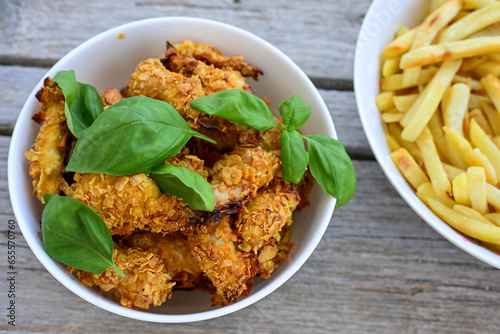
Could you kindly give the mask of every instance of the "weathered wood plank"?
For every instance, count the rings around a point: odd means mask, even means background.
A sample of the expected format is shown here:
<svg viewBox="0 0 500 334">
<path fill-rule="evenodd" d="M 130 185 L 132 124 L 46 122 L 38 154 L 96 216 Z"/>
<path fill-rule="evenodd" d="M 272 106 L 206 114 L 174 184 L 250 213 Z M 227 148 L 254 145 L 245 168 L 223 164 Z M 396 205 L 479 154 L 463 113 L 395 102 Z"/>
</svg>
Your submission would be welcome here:
<svg viewBox="0 0 500 334">
<path fill-rule="evenodd" d="M 500 303 L 496 293 L 500 290 L 498 271 L 473 258 L 439 236 L 414 213 L 396 193 L 373 161 L 354 161 L 359 179 L 358 192 L 352 202 L 336 211 L 324 237 L 310 259 L 287 283 L 265 299 L 239 312 L 217 319 L 198 323 L 173 325 L 138 322 L 107 313 L 85 302 L 67 290 L 46 272 L 27 247 L 18 247 L 18 316 L 16 330 L 23 332 L 50 333 L 81 332 L 104 333 L 112 332 L 128 332 L 132 327 L 150 333 L 204 333 L 209 332 L 258 333 L 493 333 L 499 328 L 500 318 L 497 313 Z M 5 233 L 0 235 L 0 247 L 5 247 Z M 0 290 L 5 291 L 5 282 L 0 278 Z M 0 331 L 10 329 L 2 321 Z M 0 261 L 3 273 L 6 262 Z"/>
<path fill-rule="evenodd" d="M 5 78 L 0 84 L 0 104 L 2 107 L 0 110 L 0 134 L 10 134 L 25 101 L 38 82 L 46 72 L 46 68 L 11 66 L 0 66 L 0 77 Z M 368 144 L 364 135 L 358 115 L 355 100 L 354 93 L 320 89 L 319 90 L 329 109 L 335 124 L 339 138 L 345 145 L 350 154 L 366 156 L 371 154 Z"/>
<path fill-rule="evenodd" d="M 2 11 L 0 18 L 0 63 L 7 64 L 51 65 L 73 48 L 93 36 L 108 29 L 131 21 L 158 16 L 188 16 L 212 19 L 231 24 L 247 30 L 269 41 L 290 56 L 309 76 L 321 79 L 326 86 L 352 88 L 352 61 L 358 30 L 365 12 L 370 4 L 370 0 L 354 0 L 347 3 L 335 1 L 322 1 L 278 0 L 271 3 L 265 0 L 247 1 L 225 1 L 209 0 L 201 2 L 196 0 L 176 1 L 143 0 L 139 1 L 101 1 L 93 0 L 76 2 L 65 0 L 45 1 L 41 0 L 29 1 L 0 0 Z M 75 15 L 75 13 L 85 13 L 85 15 Z M 340 80 L 337 84 L 331 83 Z"/>
</svg>

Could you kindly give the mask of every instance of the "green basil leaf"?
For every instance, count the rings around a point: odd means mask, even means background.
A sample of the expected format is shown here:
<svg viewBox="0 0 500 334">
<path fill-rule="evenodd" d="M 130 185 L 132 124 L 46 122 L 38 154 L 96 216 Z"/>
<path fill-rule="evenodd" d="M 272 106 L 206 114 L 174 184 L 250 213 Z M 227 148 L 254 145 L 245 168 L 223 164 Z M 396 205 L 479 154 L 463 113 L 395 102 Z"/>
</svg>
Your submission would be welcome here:
<svg viewBox="0 0 500 334">
<path fill-rule="evenodd" d="M 42 213 L 42 239 L 44 247 L 48 254 L 56 260 L 80 270 L 100 274 L 104 271 L 111 268 L 121 276 L 125 278 L 125 274 L 113 263 L 113 241 L 110 233 L 103 219 L 93 210 L 82 202 L 72 198 L 57 195 L 45 194 L 44 198 L 47 204 Z"/>
<path fill-rule="evenodd" d="M 303 126 L 310 117 L 312 112 L 312 108 L 304 103 L 304 101 L 299 96 L 295 96 L 281 102 L 279 106 L 279 111 L 282 118 L 284 127 L 288 130 L 296 130 Z"/>
<path fill-rule="evenodd" d="M 208 181 L 195 172 L 193 172 L 184 167 L 177 167 L 172 165 L 164 164 L 151 172 L 150 177 L 155 180 L 162 192 L 181 198 L 187 203 L 190 208 L 194 210 L 213 211 L 215 206 L 215 199 L 213 189 Z"/>
<path fill-rule="evenodd" d="M 297 184 L 301 179 L 307 168 L 309 161 L 308 153 L 305 148 L 303 136 L 298 131 L 294 130 L 293 131 L 285 130 L 280 137 L 281 147 L 281 156 L 283 176 L 284 179 L 292 183 Z"/>
<path fill-rule="evenodd" d="M 65 170 L 83 173 L 89 172 L 113 175 L 122 175 L 142 173 L 148 173 L 168 159 L 177 154 L 192 136 L 198 137 L 213 143 L 213 140 L 193 130 L 179 114 L 175 108 L 165 102 L 146 97 L 140 96 L 125 99 L 111 106 L 97 118 L 91 126 L 83 131 L 75 146 L 72 156 Z"/>
<path fill-rule="evenodd" d="M 325 136 L 317 135 L 303 136 L 308 141 L 309 163 L 310 170 L 313 176 L 323 189 L 326 192 L 337 198 L 336 208 L 349 202 L 354 195 L 356 188 L 356 174 L 350 158 L 347 154 L 344 147 L 339 141 Z"/>
<path fill-rule="evenodd" d="M 56 74 L 53 79 L 60 87 L 65 97 L 65 114 L 68 127 L 75 137 L 79 138 L 83 130 L 89 127 L 94 121 L 103 111 L 103 104 L 100 96 L 96 89 L 90 85 L 81 83 L 76 81 L 75 74 L 73 70 L 61 71 Z"/>
<path fill-rule="evenodd" d="M 226 119 L 234 123 L 247 126 L 260 131 L 267 130 L 278 126 L 275 119 L 265 102 L 256 96 L 241 89 L 231 89 L 217 92 L 191 101 L 191 107 L 204 113 Z"/>
</svg>

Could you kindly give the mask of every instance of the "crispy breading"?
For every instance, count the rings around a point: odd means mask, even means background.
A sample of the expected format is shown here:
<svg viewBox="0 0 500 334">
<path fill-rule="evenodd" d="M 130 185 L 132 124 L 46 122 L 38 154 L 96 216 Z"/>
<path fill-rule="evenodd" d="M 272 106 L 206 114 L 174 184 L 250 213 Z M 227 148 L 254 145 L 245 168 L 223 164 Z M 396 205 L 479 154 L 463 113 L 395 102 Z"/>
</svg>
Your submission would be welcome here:
<svg viewBox="0 0 500 334">
<path fill-rule="evenodd" d="M 102 291 L 113 293 L 122 306 L 137 309 L 148 309 L 151 305 L 158 306 L 170 298 L 175 283 L 167 273 L 163 262 L 159 256 L 152 253 L 143 251 L 136 248 L 128 248 L 115 243 L 113 258 L 115 265 L 119 267 L 127 277 L 121 277 L 112 269 L 108 269 L 100 274 L 95 274 L 79 270 L 69 267 L 70 272 L 75 274 L 81 282 L 91 287 L 95 286 Z"/>
<path fill-rule="evenodd" d="M 158 233 L 168 233 L 188 229 L 196 218 L 185 202 L 167 194 L 162 194 L 154 181 L 144 174 L 139 174 L 127 176 L 112 176 L 104 174 L 96 174 L 90 173 L 80 174 L 76 173 L 75 182 L 70 187 L 65 181 L 61 181 L 61 189 L 67 197 L 72 197 L 84 203 L 96 211 L 105 221 L 112 234 L 125 235 L 129 234 L 136 229 L 147 230 Z"/>
<path fill-rule="evenodd" d="M 211 170 L 205 166 L 205 162 L 196 155 L 189 154 L 189 148 L 184 147 L 180 152 L 173 157 L 164 162 L 166 164 L 170 164 L 177 167 L 184 167 L 193 172 L 197 173 L 205 179 L 211 178 Z"/>
<path fill-rule="evenodd" d="M 37 93 L 37 97 L 41 104 L 41 110 L 32 117 L 38 123 L 43 123 L 31 149 L 25 153 L 27 159 L 30 167 L 29 172 L 33 178 L 34 193 L 41 202 L 44 203 L 43 194 L 59 194 L 59 184 L 62 179 L 62 173 L 64 169 L 64 161 L 66 153 L 66 147 L 69 130 L 66 124 L 64 95 L 58 85 L 49 78 L 45 78 L 44 87 Z"/>
<path fill-rule="evenodd" d="M 188 123 L 191 127 L 195 128 L 199 127 L 198 119 L 201 113 L 191 108 L 189 103 L 194 99 L 205 96 L 200 78 L 195 76 L 191 77 L 185 77 L 181 74 L 172 72 L 166 68 L 158 58 L 151 58 L 139 63 L 125 91 L 125 96 L 145 96 L 165 101 L 173 106 Z"/>
<path fill-rule="evenodd" d="M 290 242 L 291 231 L 288 225 L 284 225 L 280 232 L 277 234 L 258 250 L 258 257 L 257 257 L 259 264 L 257 275 L 263 278 L 269 278 L 276 267 L 287 258 L 292 246 Z"/>
<path fill-rule="evenodd" d="M 225 56 L 211 44 L 199 44 L 189 40 L 185 40 L 178 44 L 173 46 L 167 42 L 167 53 L 172 52 L 170 48 L 175 48 L 175 51 L 183 55 L 188 55 L 212 65 L 218 68 L 226 68 L 228 67 L 240 72 L 244 77 L 251 77 L 256 80 L 258 79 L 258 75 L 262 75 L 264 73 L 257 67 L 249 64 L 243 61 L 244 57 L 239 55 L 230 56 Z"/>
<path fill-rule="evenodd" d="M 292 213 L 300 202 L 300 197 L 296 189 L 296 186 L 280 178 L 276 177 L 270 185 L 260 191 L 256 197 L 247 202 L 238 215 L 235 225 L 238 235 L 242 242 L 239 248 L 256 253 L 276 234 L 279 233 L 284 226 L 292 224 Z"/>
<path fill-rule="evenodd" d="M 188 289 L 205 288 L 209 281 L 204 275 L 198 263 L 191 253 L 191 249 L 188 244 L 186 236 L 179 232 L 176 232 L 165 235 L 145 231 L 143 232 L 133 233 L 130 237 L 126 238 L 125 243 L 130 247 L 136 247 L 159 256 L 163 261 L 167 272 L 176 284 L 175 289 Z"/>
<path fill-rule="evenodd" d="M 188 241 L 194 256 L 203 271 L 213 283 L 216 288 L 218 293 L 229 303 L 235 301 L 246 292 L 248 288 L 246 284 L 248 280 L 255 276 L 257 269 L 257 262 L 255 258 L 252 254 L 239 251 L 236 244 L 238 240 L 236 233 L 232 230 L 230 222 L 230 216 L 223 216 L 220 223 L 193 231 L 188 234 Z"/>
<path fill-rule="evenodd" d="M 216 202 L 216 211 L 225 210 L 234 207 L 242 207 L 245 202 L 256 196 L 259 189 L 268 185 L 271 181 L 276 173 L 281 167 L 279 159 L 279 151 L 266 151 L 258 146 L 256 147 L 238 147 L 230 153 L 223 155 L 221 159 L 215 163 L 212 171 L 214 175 L 211 184 L 214 190 Z"/>
<path fill-rule="evenodd" d="M 110 88 L 105 91 L 101 94 L 101 98 L 103 102 L 104 107 L 110 106 L 124 99 L 123 95 L 121 93 L 118 89 L 114 88 Z"/>
</svg>

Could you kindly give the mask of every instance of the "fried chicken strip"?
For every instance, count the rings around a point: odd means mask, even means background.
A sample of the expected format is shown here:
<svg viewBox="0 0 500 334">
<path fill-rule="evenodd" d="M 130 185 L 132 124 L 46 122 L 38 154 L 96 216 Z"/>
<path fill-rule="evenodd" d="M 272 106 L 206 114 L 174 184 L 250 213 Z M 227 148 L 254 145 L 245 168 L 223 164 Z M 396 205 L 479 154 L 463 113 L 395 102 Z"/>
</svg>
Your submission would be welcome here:
<svg viewBox="0 0 500 334">
<path fill-rule="evenodd" d="M 269 278 L 276 267 L 282 262 L 287 259 L 289 253 L 292 247 L 291 242 L 290 244 L 291 231 L 288 225 L 284 225 L 280 232 L 276 234 L 258 250 L 257 255 L 258 255 L 257 259 L 259 263 L 257 275 L 263 278 Z"/>
<path fill-rule="evenodd" d="M 300 197 L 296 189 L 296 186 L 280 178 L 276 177 L 270 185 L 260 191 L 256 197 L 247 202 L 239 213 L 235 225 L 238 235 L 242 242 L 240 249 L 256 253 L 274 236 L 279 239 L 277 235 L 285 225 L 290 225 L 292 222 L 292 213 L 296 208 L 300 201 Z"/>
<path fill-rule="evenodd" d="M 188 234 L 188 241 L 194 256 L 203 271 L 213 283 L 217 290 L 217 294 L 223 297 L 226 302 L 230 303 L 235 301 L 241 296 L 248 291 L 247 282 L 256 275 L 257 266 L 256 259 L 252 254 L 242 252 L 237 249 L 236 243 L 238 240 L 236 233 L 232 230 L 230 223 L 230 216 L 223 216 L 220 223 L 193 231 Z"/>
<path fill-rule="evenodd" d="M 230 57 L 224 55 L 211 44 L 199 44 L 189 40 L 185 40 L 182 42 L 174 46 L 169 43 L 167 45 L 167 53 L 172 52 L 168 50 L 173 47 L 179 54 L 188 55 L 212 65 L 218 68 L 226 68 L 228 67 L 240 72 L 244 77 L 251 77 L 255 80 L 258 80 L 258 75 L 262 75 L 264 73 L 257 67 L 249 64 L 243 61 L 244 57 L 239 55 L 235 55 Z"/>
<path fill-rule="evenodd" d="M 259 147 L 243 147 L 239 146 L 234 150 L 227 154 L 223 155 L 221 159 L 214 164 L 213 171 L 214 175 L 211 184 L 214 190 L 216 202 L 216 211 L 230 210 L 231 208 L 243 206 L 245 202 L 256 196 L 259 189 L 268 185 L 281 166 L 280 164 L 278 151 L 266 151 Z"/>
<path fill-rule="evenodd" d="M 200 126 L 198 122 L 201 113 L 191 108 L 189 103 L 194 99 L 205 96 L 200 78 L 196 77 L 185 77 L 181 74 L 172 72 L 165 68 L 165 67 L 158 58 L 151 58 L 139 63 L 125 91 L 125 96 L 145 96 L 165 101 L 173 106 L 188 123 L 192 127 L 196 129 Z"/>
<path fill-rule="evenodd" d="M 144 251 L 160 256 L 165 266 L 166 272 L 172 277 L 172 281 L 176 282 L 175 288 L 184 289 L 189 289 L 202 288 L 206 287 L 208 280 L 204 277 L 200 266 L 191 253 L 191 249 L 188 244 L 186 236 L 179 232 L 176 232 L 165 235 L 145 231 L 143 232 L 134 233 L 124 241 L 128 246 L 140 248 Z"/>
<path fill-rule="evenodd" d="M 96 174 L 90 173 L 80 174 L 76 173 L 75 182 L 70 187 L 65 181 L 61 181 L 61 189 L 68 197 L 72 197 L 84 203 L 96 211 L 105 221 L 112 234 L 125 235 L 129 234 L 136 229 L 147 230 L 157 233 L 167 233 L 187 229 L 198 220 L 185 202 L 167 194 L 162 194 L 155 182 L 144 174 L 139 174 L 127 176 L 112 176 L 104 174 Z"/>
<path fill-rule="evenodd" d="M 66 153 L 66 146 L 69 130 L 66 124 L 64 95 L 58 85 L 49 78 L 45 78 L 44 87 L 37 93 L 37 97 L 41 104 L 41 110 L 32 117 L 38 123 L 43 123 L 31 149 L 25 153 L 27 159 L 30 167 L 29 172 L 33 179 L 34 193 L 41 202 L 45 204 L 43 197 L 44 194 L 59 194 L 59 184 L 63 177 L 62 172 L 64 168 L 64 161 Z"/>
<path fill-rule="evenodd" d="M 128 248 L 115 243 L 113 258 L 114 262 L 124 273 L 126 277 L 122 278 L 113 269 L 109 269 L 100 274 L 95 274 L 75 269 L 70 267 L 70 272 L 75 274 L 81 282 L 90 287 L 95 286 L 101 291 L 114 293 L 120 304 L 128 308 L 141 309 L 148 309 L 151 305 L 158 306 L 170 298 L 175 282 L 171 282 L 171 277 L 167 274 L 163 262 L 159 256 L 149 252 L 142 251 L 136 248 Z"/>
</svg>

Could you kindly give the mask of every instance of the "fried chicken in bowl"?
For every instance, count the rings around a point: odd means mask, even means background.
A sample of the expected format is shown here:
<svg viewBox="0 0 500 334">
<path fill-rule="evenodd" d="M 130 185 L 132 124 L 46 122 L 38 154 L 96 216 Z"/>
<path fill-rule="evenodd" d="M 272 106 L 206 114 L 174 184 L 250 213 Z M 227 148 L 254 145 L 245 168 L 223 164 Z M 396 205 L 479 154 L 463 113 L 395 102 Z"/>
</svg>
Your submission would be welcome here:
<svg viewBox="0 0 500 334">
<path fill-rule="evenodd" d="M 219 193 L 216 204 L 220 210 L 232 211 L 233 196 L 245 196 L 247 211 L 235 216 L 224 216 L 217 224 L 190 234 L 156 242 L 153 232 L 179 233 L 189 228 L 197 214 L 158 193 L 154 188 L 145 187 L 141 217 L 131 225 L 124 224 L 114 211 L 124 206 L 118 203 L 107 206 L 105 199 L 87 202 L 98 212 L 108 210 L 106 222 L 116 235 L 124 235 L 154 220 L 157 215 L 172 217 L 171 224 L 156 225 L 148 231 L 140 231 L 141 235 L 123 239 L 114 247 L 119 266 L 130 259 L 137 268 L 151 267 L 140 274 L 159 273 L 157 284 L 166 288 L 160 293 L 148 286 L 140 287 L 134 282 L 123 283 L 135 289 L 152 289 L 151 300 L 158 300 L 170 296 L 171 282 L 188 289 L 194 285 L 213 284 L 220 291 L 225 291 L 224 299 L 231 300 L 233 295 L 242 297 L 227 306 L 211 306 L 218 297 L 203 290 L 174 291 L 167 303 L 141 311 L 120 305 L 116 298 L 131 299 L 120 286 L 110 286 L 121 280 L 117 276 L 98 281 L 84 274 L 70 274 L 66 266 L 54 260 L 46 253 L 39 235 L 43 206 L 33 193 L 32 180 L 24 153 L 31 149 L 40 128 L 31 118 L 41 109 L 36 94 L 43 85 L 43 79 L 33 91 L 21 112 L 13 134 L 9 155 L 9 187 L 13 209 L 23 234 L 34 253 L 52 275 L 74 293 L 93 304 L 111 312 L 139 320 L 168 323 L 197 321 L 217 317 L 239 310 L 265 297 L 289 279 L 304 263 L 318 244 L 328 225 L 335 206 L 335 199 L 314 185 L 307 199 L 310 204 L 293 214 L 293 223 L 288 231 L 288 217 L 298 204 L 295 191 L 275 177 L 277 159 L 271 151 L 275 142 L 272 132 L 264 137 L 264 144 L 247 145 L 252 138 L 251 134 L 240 140 L 232 135 L 232 124 L 213 118 L 202 118 L 184 105 L 175 106 L 184 111 L 182 115 L 193 128 L 201 128 L 200 133 L 216 126 L 222 142 L 234 148 L 215 158 L 208 177 Z M 164 56 L 167 40 L 175 45 L 185 40 L 214 45 L 225 55 L 244 55 L 244 61 L 257 67 L 253 69 L 239 59 L 226 59 L 214 56 L 204 59 L 227 69 L 229 65 L 245 76 L 255 95 L 268 101 L 275 116 L 280 102 L 295 95 L 300 96 L 313 110 L 311 118 L 300 130 L 305 134 L 321 134 L 335 138 L 336 133 L 328 111 L 320 95 L 306 75 L 283 53 L 258 37 L 232 26 L 203 19 L 173 17 L 152 19 L 130 23 L 107 31 L 82 44 L 60 60 L 44 77 L 52 78 L 60 70 L 74 70 L 78 81 L 93 85 L 101 93 L 112 87 L 122 89 L 129 83 L 127 94 L 134 95 L 138 88 L 144 88 L 140 73 L 182 67 L 191 73 L 208 71 L 201 63 L 181 64 L 184 60 L 171 55 L 164 63 L 145 60 Z M 149 184 L 147 177 L 123 178 L 86 175 L 75 177 L 76 183 L 62 185 L 63 193 L 84 202 L 87 191 L 99 193 L 102 187 L 114 187 L 126 195 L 127 185 Z M 220 250 L 222 242 L 235 240 L 234 230 L 245 238 L 239 245 L 254 256 L 241 256 L 235 253 L 233 271 L 234 285 L 219 275 L 227 266 L 212 259 L 214 252 L 229 254 L 237 250 L 226 247 Z M 235 179 L 245 181 L 244 175 L 239 173 L 238 166 L 252 166 L 257 158 L 267 161 L 259 175 L 252 179 L 256 185 L 230 190 Z M 272 224 L 266 227 L 261 236 L 256 236 L 252 226 L 259 223 L 258 214 L 270 200 L 281 215 L 271 218 Z M 214 74 L 213 80 L 201 83 L 183 82 L 181 77 L 171 79 L 180 84 L 205 85 L 205 91 L 224 89 Z M 203 168 L 193 159 L 179 157 L 172 164 L 189 166 L 203 174 Z M 162 262 L 155 257 L 158 252 L 184 254 L 178 261 Z M 247 90 L 237 75 L 225 74 L 225 81 Z M 121 99 L 109 91 L 104 100 L 112 104 Z M 162 209 L 168 205 L 177 205 L 176 216 Z M 116 297 L 87 286 L 98 284 L 102 291 L 115 291 Z M 178 90 L 179 95 L 198 94 L 195 90 Z M 187 52 L 186 57 L 201 57 L 195 52 Z M 127 247 L 139 247 L 142 252 L 128 251 Z M 194 252 L 183 252 L 185 246 L 196 248 Z M 285 260 L 278 257 L 281 251 L 289 254 Z M 257 272 L 261 278 L 250 280 Z M 150 300 L 138 300 L 138 306 Z M 217 283 L 228 285 L 223 290 Z M 257 257 L 259 265 L 251 263 Z M 139 63 L 144 66 L 136 72 Z M 133 72 L 140 74 L 131 79 Z M 210 271 L 219 266 L 220 270 Z"/>
</svg>

